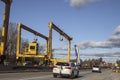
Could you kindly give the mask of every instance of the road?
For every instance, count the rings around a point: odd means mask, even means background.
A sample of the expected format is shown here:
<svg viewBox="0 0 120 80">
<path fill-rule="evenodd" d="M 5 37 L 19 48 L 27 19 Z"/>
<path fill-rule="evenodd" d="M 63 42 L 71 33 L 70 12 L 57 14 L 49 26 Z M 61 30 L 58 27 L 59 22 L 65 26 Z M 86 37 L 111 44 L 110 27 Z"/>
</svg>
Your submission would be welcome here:
<svg viewBox="0 0 120 80">
<path fill-rule="evenodd" d="M 109 69 L 105 70 L 102 70 L 102 73 L 95 73 L 94 71 L 94 73 L 89 70 L 90 71 L 80 71 L 79 77 L 77 78 L 71 79 L 67 78 L 63 78 L 57 77 L 59 78 L 53 78 L 52 73 L 50 72 L 31 72 L 17 73 L 0 73 L 0 80 L 120 80 L 120 73 L 115 73 L 113 72 Z"/>
</svg>

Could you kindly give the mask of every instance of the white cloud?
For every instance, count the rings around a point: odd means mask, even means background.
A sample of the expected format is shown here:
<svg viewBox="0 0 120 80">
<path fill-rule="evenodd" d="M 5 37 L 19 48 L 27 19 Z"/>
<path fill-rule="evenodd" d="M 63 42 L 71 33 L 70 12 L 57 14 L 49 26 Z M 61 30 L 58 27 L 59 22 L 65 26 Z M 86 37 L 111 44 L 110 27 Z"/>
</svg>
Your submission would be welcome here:
<svg viewBox="0 0 120 80">
<path fill-rule="evenodd" d="M 114 34 L 115 35 L 120 35 L 120 25 L 115 29 Z"/>
<path fill-rule="evenodd" d="M 115 56 L 119 57 L 120 56 L 120 52 L 102 52 L 98 53 L 91 53 L 83 54 L 81 55 L 88 56 L 96 56 L 96 57 L 98 56 L 101 57 L 99 56 L 103 57 L 107 56 L 108 57 L 114 57 L 112 56 L 116 57 Z"/>
<path fill-rule="evenodd" d="M 83 41 L 85 42 L 81 42 L 77 45 L 79 45 L 79 48 L 83 49 L 90 48 L 112 48 L 111 42 L 109 41 L 100 42 L 92 41 Z"/>
<path fill-rule="evenodd" d="M 114 36 L 112 36 L 107 40 L 112 41 L 118 41 L 116 42 L 120 41 L 120 36 L 112 35 Z"/>
<path fill-rule="evenodd" d="M 117 34 L 120 34 L 120 26 L 119 26 L 115 29 L 114 33 L 115 34 L 109 37 L 111 38 L 109 38 L 105 41 L 97 41 L 99 42 L 95 41 L 85 41 L 81 42 L 78 44 L 80 48 L 80 49 L 93 48 L 120 48 L 120 36 Z"/>
<path fill-rule="evenodd" d="M 76 7 L 80 7 L 87 4 L 96 2 L 100 1 L 104 1 L 102 0 L 69 0 L 71 6 Z"/>
<path fill-rule="evenodd" d="M 80 53 L 80 56 L 90 56 L 103 57 L 120 57 L 120 52 L 98 52 L 96 53 Z M 58 53 L 54 53 L 52 54 L 58 55 L 62 55 L 67 56 L 68 54 L 64 52 L 60 52 Z M 75 53 L 71 53 L 72 57 L 75 56 Z"/>
<path fill-rule="evenodd" d="M 68 49 L 68 48 L 64 46 L 65 47 L 59 47 L 53 48 L 54 51 L 58 50 L 57 51 L 59 50 L 60 51 L 67 51 Z"/>
</svg>

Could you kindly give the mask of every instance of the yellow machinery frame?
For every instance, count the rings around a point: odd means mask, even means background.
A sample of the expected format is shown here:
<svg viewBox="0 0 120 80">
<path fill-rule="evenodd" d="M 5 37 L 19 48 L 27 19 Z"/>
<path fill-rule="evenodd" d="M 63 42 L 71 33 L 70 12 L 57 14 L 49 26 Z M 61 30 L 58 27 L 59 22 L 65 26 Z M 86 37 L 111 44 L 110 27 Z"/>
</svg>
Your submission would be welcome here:
<svg viewBox="0 0 120 80">
<path fill-rule="evenodd" d="M 70 48 L 72 38 L 70 37 L 59 28 L 52 22 L 49 22 L 49 37 L 47 37 L 38 32 L 34 31 L 34 30 L 29 28 L 29 27 L 26 26 L 21 23 L 18 23 L 18 34 L 17 43 L 16 58 L 17 60 L 19 57 L 24 58 L 28 57 L 31 58 L 29 57 L 36 58 L 44 58 L 45 60 L 52 61 L 54 65 L 58 62 L 70 62 L 70 54 L 71 46 Z M 20 53 L 20 49 L 21 35 L 21 28 L 30 32 L 46 40 L 47 44 L 46 42 L 46 54 L 44 55 L 39 55 L 41 54 L 37 55 L 28 55 L 24 53 Z M 68 41 L 68 58 L 66 59 L 57 59 L 52 57 L 52 29 L 56 30 L 59 34 L 65 37 Z M 49 65 L 49 62 L 48 63 Z"/>
<path fill-rule="evenodd" d="M 5 3 L 5 7 L 4 20 L 2 30 L 2 41 L 0 47 L 0 56 L 5 55 L 5 51 L 7 46 L 6 47 L 7 39 L 8 30 L 9 18 L 10 12 L 10 8 L 12 1 L 13 0 L 0 0 L 3 1 Z"/>
<path fill-rule="evenodd" d="M 47 59 L 48 47 L 48 37 L 47 37 L 40 33 L 26 26 L 21 23 L 18 23 L 18 30 L 17 43 L 16 57 L 17 60 L 19 57 L 26 58 L 26 57 L 33 58 L 43 58 Z M 21 29 L 23 29 L 32 33 L 46 40 L 46 54 L 42 55 L 41 54 L 33 55 L 29 55 L 24 53 L 20 53 L 21 37 Z"/>
<path fill-rule="evenodd" d="M 58 27 L 52 22 L 49 22 L 48 27 L 49 25 L 49 51 L 48 58 L 55 63 L 54 64 L 54 65 L 58 62 L 70 62 L 70 56 L 71 46 L 71 42 L 72 38 L 69 36 Z M 68 42 L 68 58 L 66 59 L 55 59 L 57 58 L 53 59 L 52 56 L 52 29 L 53 29 L 58 32 L 58 33 L 66 38 Z"/>
</svg>

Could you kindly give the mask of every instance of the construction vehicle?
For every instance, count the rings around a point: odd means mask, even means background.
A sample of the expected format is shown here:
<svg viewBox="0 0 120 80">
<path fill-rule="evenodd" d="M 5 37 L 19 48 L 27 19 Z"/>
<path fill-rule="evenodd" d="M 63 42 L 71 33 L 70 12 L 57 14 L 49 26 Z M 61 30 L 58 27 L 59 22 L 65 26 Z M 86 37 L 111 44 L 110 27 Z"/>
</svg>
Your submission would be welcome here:
<svg viewBox="0 0 120 80">
<path fill-rule="evenodd" d="M 48 37 L 47 37 L 40 33 L 26 26 L 21 23 L 18 23 L 18 32 L 17 41 L 16 56 L 16 60 L 19 61 L 20 60 L 19 64 L 20 62 L 22 66 L 25 66 L 26 62 L 25 59 L 28 58 L 44 58 L 45 61 L 47 59 L 48 47 Z M 46 50 L 45 54 L 39 54 L 38 52 L 38 48 L 39 46 L 36 40 L 32 42 L 29 43 L 28 47 L 27 47 L 22 50 L 25 50 L 21 52 L 20 50 L 21 48 L 21 29 L 23 29 L 31 33 L 33 33 L 33 34 L 46 40 Z"/>
<path fill-rule="evenodd" d="M 5 54 L 6 56 L 5 50 L 6 52 L 7 45 L 6 47 L 7 39 L 8 34 L 7 36 L 8 32 L 9 18 L 10 12 L 10 8 L 12 1 L 13 0 L 0 0 L 5 3 L 5 9 L 4 18 L 2 30 L 2 40 L 0 44 L 0 63 L 3 64 L 4 64 L 4 61 L 6 57 Z"/>
<path fill-rule="evenodd" d="M 27 64 L 25 62 L 25 58 L 43 58 L 45 62 L 46 60 L 48 66 L 49 65 L 54 65 L 58 62 L 70 62 L 70 41 L 73 39 L 70 37 L 60 29 L 54 24 L 52 23 L 54 22 L 50 22 L 49 25 L 49 37 L 47 37 L 43 35 L 38 32 L 35 31 L 24 25 L 20 23 L 18 23 L 18 31 L 17 46 L 16 59 L 19 60 L 19 58 L 22 58 L 22 63 L 21 61 L 22 65 L 23 65 Z M 56 30 L 59 34 L 65 37 L 68 41 L 68 58 L 64 60 L 62 59 L 57 59 L 52 57 L 52 29 Z M 20 47 L 21 43 L 20 45 L 21 39 L 21 28 L 30 32 L 46 40 L 46 53 L 42 55 L 37 52 L 38 47 L 38 43 L 36 41 L 34 42 L 30 42 L 28 46 L 28 48 L 24 48 L 24 52 L 22 53 L 20 53 Z"/>
<path fill-rule="evenodd" d="M 49 43 L 48 47 L 49 45 L 48 50 L 49 50 L 48 55 L 48 59 L 53 62 L 53 66 L 54 65 L 58 62 L 70 62 L 70 58 L 71 54 L 70 56 L 71 46 L 71 42 L 72 38 L 69 36 L 58 27 L 52 22 L 49 22 L 48 27 L 49 25 Z M 66 40 L 67 38 L 68 44 L 68 54 L 67 59 L 62 59 L 52 58 L 52 29 L 53 29 L 58 32 L 58 33 L 64 37 L 65 37 Z"/>
<path fill-rule="evenodd" d="M 120 66 L 116 63 L 115 63 L 113 68 L 112 71 L 118 73 L 120 73 Z"/>
</svg>

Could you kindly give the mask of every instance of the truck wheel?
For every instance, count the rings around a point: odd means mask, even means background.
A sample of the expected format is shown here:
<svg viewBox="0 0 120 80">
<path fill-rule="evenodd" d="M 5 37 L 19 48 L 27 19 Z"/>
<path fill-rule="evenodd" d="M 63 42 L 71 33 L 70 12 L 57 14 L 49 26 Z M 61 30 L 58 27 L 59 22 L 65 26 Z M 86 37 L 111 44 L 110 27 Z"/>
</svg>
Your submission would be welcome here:
<svg viewBox="0 0 120 80">
<path fill-rule="evenodd" d="M 75 78 L 74 77 L 74 72 L 72 72 L 70 76 L 71 79 Z"/>
<path fill-rule="evenodd" d="M 56 78 L 57 78 L 57 75 L 53 74 L 53 77 Z"/>
<path fill-rule="evenodd" d="M 76 77 L 80 76 L 79 75 L 79 72 L 78 70 Z"/>
</svg>

